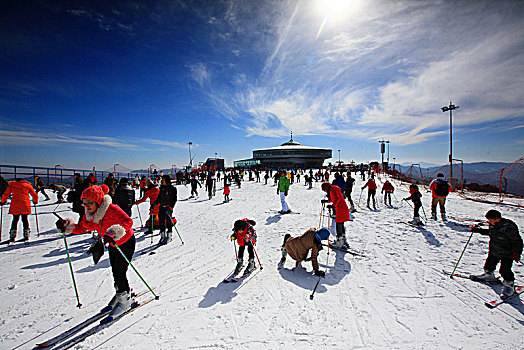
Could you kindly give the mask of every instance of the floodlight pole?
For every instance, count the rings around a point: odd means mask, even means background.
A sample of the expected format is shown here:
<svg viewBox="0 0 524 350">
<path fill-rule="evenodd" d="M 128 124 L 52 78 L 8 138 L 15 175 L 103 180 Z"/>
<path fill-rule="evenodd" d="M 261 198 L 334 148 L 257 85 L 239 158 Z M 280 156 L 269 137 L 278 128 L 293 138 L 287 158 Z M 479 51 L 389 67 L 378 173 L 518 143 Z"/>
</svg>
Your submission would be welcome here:
<svg viewBox="0 0 524 350">
<path fill-rule="evenodd" d="M 450 119 L 450 150 L 449 154 L 450 172 L 450 178 L 453 178 L 453 172 L 452 165 L 453 167 L 452 148 L 452 111 L 459 108 L 459 106 L 457 106 L 453 105 L 451 99 L 449 105 L 450 106 L 445 106 L 441 108 L 442 112 L 446 112 L 449 111 Z"/>
</svg>

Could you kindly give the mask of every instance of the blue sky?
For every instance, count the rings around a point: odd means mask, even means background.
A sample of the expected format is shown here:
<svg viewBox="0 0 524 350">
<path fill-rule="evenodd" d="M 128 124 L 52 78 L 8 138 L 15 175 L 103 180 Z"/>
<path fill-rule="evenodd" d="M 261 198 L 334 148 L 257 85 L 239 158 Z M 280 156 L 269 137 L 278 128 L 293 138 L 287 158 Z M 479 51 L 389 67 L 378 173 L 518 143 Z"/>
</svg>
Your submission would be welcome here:
<svg viewBox="0 0 524 350">
<path fill-rule="evenodd" d="M 231 166 L 234 160 L 251 158 L 253 149 L 276 146 L 288 140 L 290 132 L 304 145 L 331 148 L 336 162 L 339 148 L 342 161 L 371 161 L 380 159 L 379 139 L 390 140 L 390 161 L 446 164 L 449 151 L 449 115 L 439 109 L 451 101 L 461 107 L 453 113 L 453 156 L 467 161 L 512 161 L 524 155 L 524 3 L 520 1 L 415 1 L 337 0 L 277 1 L 10 1 L 0 3 L 0 163 L 7 164 L 107 169 L 118 163 L 129 168 L 145 168 L 152 164 L 165 168 L 188 164 L 188 141 L 197 163 L 219 154 Z"/>
</svg>

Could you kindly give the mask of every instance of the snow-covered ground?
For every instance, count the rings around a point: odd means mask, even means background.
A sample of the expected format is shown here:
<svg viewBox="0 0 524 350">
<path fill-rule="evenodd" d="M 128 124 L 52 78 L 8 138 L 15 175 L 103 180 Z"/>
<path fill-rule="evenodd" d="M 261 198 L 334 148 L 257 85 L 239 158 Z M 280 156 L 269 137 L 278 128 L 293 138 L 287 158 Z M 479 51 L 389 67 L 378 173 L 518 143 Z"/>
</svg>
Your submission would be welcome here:
<svg viewBox="0 0 524 350">
<path fill-rule="evenodd" d="M 394 208 L 385 208 L 381 199 L 377 212 L 365 209 L 365 190 L 354 220 L 345 224 L 351 247 L 366 254 L 363 258 L 324 249 L 319 256 L 320 267 L 326 269 L 326 278 L 322 279 L 313 300 L 308 298 L 317 281 L 309 262 L 292 272 L 293 262 L 289 257 L 283 270 L 276 269 L 284 234 L 299 235 L 311 227 L 319 227 L 322 193 L 318 181 L 312 190 L 299 183 L 292 184 L 288 198 L 291 209 L 299 214 L 279 215 L 280 203 L 274 185 L 245 181 L 239 190 L 233 185 L 230 204 L 222 204 L 222 191 L 217 188 L 217 196 L 209 200 L 201 188 L 199 200 L 189 199 L 190 187 L 178 186 L 179 199 L 175 211 L 184 246 L 175 234 L 173 242 L 156 250 L 155 255 L 139 254 L 151 247 L 151 240 L 140 230 L 136 230 L 137 248 L 133 261 L 135 267 L 160 296 L 159 300 L 145 305 L 77 346 L 82 349 L 211 349 L 321 349 L 524 349 L 524 306 L 519 299 L 491 311 L 483 303 L 496 298 L 502 287 L 447 277 L 441 269 L 452 270 L 470 234 L 467 228 L 450 223 L 429 221 L 423 230 L 398 221 L 412 219 L 412 208 L 393 199 Z M 19 243 L 12 247 L 5 245 L 11 219 L 4 206 L 0 252 L 0 289 L 0 349 L 29 349 L 92 315 L 107 303 L 114 293 L 107 252 L 96 267 L 86 252 L 92 241 L 89 235 L 68 236 L 68 243 L 83 308 L 77 308 L 63 240 L 54 227 L 53 205 L 38 206 L 40 237 L 36 237 L 35 216 L 31 215 L 32 240 L 29 246 Z M 234 247 L 229 238 L 233 222 L 244 217 L 255 219 L 258 236 L 256 250 L 264 268 L 242 283 L 223 284 L 223 280 L 234 268 Z M 485 212 L 494 206 L 523 229 L 524 213 L 522 209 L 471 202 L 451 193 L 447 203 L 448 214 L 456 218 L 483 219 Z M 487 238 L 474 233 L 457 271 L 468 273 L 480 273 L 487 253 Z M 130 268 L 128 275 L 133 289 L 140 291 L 146 287 Z M 66 203 L 56 210 L 63 217 L 77 218 Z M 523 264 L 514 264 L 517 284 L 524 283 Z M 423 192 L 424 211 L 429 217 L 430 193 Z M 407 187 L 403 186 L 394 191 L 398 200 L 407 196 Z M 362 183 L 358 178 L 352 197 L 358 202 Z M 135 227 L 141 226 L 136 207 L 132 210 Z M 142 219 L 146 220 L 149 204 L 140 205 Z M 156 233 L 154 243 L 160 238 Z"/>
</svg>

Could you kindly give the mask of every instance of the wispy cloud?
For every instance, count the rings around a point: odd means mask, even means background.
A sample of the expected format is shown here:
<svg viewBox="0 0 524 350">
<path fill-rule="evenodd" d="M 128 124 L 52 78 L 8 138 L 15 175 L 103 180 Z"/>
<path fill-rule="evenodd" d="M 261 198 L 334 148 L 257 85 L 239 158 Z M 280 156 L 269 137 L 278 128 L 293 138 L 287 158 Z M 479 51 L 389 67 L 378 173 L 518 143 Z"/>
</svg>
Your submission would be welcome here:
<svg viewBox="0 0 524 350">
<path fill-rule="evenodd" d="M 247 17 L 248 12 L 230 6 L 227 16 L 235 18 L 234 25 L 255 21 L 258 26 L 268 32 L 255 49 L 262 52 L 263 66 L 245 70 L 224 84 L 215 72 L 224 66 L 198 64 L 190 68 L 192 77 L 221 113 L 232 121 L 237 128 L 246 130 L 246 134 L 281 138 L 292 129 L 295 135 L 331 135 L 372 140 L 385 137 L 401 145 L 422 143 L 447 132 L 448 117 L 439 110 L 451 100 L 461 107 L 455 112 L 454 124 L 463 130 L 473 127 L 482 128 L 484 123 L 522 118 L 524 114 L 524 51 L 524 25 L 515 13 L 515 3 L 493 4 L 489 2 L 470 3 L 457 6 L 444 2 L 395 2 L 379 1 L 361 2 L 359 7 L 328 19 L 319 37 L 315 40 L 318 29 L 325 17 L 307 1 L 282 3 L 272 8 L 264 8 L 265 16 Z M 236 36 L 223 36 L 224 44 L 232 46 Z M 230 57 L 233 67 L 238 66 L 241 53 Z M 215 18 L 212 24 L 223 30 L 223 24 Z M 445 20 L 451 11 L 454 17 Z"/>
</svg>

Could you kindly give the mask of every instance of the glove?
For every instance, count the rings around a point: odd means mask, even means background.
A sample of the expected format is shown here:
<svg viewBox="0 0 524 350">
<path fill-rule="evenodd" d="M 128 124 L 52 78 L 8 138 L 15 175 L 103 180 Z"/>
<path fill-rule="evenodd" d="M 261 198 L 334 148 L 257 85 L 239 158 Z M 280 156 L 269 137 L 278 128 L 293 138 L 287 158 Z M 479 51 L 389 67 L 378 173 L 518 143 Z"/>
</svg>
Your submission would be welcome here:
<svg viewBox="0 0 524 350">
<path fill-rule="evenodd" d="M 285 194 L 286 197 L 288 195 L 288 191 L 285 191 L 284 195 Z"/>
<path fill-rule="evenodd" d="M 334 206 L 331 204 L 327 206 L 329 210 L 330 208 L 331 210 L 334 209 Z"/>
<path fill-rule="evenodd" d="M 324 203 L 322 204 L 328 203 L 328 200 L 327 199 L 323 199 L 322 198 L 321 203 Z"/>
<path fill-rule="evenodd" d="M 517 261 L 515 262 L 519 262 L 520 260 L 520 254 L 516 253 L 518 252 L 513 252 L 511 256 L 511 259 Z"/>
<path fill-rule="evenodd" d="M 66 220 L 62 219 L 58 219 L 55 224 L 58 230 L 62 233 L 64 233 L 68 224 L 68 222 Z"/>
<path fill-rule="evenodd" d="M 473 227 L 472 225 L 471 231 L 473 232 L 480 233 L 482 232 L 482 228 L 478 225 L 474 225 Z"/>
<path fill-rule="evenodd" d="M 325 277 L 325 272 L 320 270 L 315 270 L 314 275 L 322 277 Z"/>
<path fill-rule="evenodd" d="M 232 234 L 230 237 L 230 238 L 232 241 L 237 239 L 237 238 L 236 234 Z"/>
<path fill-rule="evenodd" d="M 103 238 L 104 240 L 104 244 L 113 243 L 114 243 L 114 239 L 115 233 L 110 231 L 108 231 L 104 234 Z"/>
</svg>

